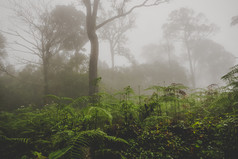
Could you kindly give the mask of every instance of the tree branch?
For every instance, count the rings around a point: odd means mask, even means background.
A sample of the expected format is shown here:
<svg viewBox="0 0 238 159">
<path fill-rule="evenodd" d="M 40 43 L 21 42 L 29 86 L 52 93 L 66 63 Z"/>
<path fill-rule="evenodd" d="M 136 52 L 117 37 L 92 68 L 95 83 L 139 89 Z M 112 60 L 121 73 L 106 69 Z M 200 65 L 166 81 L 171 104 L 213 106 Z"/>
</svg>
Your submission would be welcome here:
<svg viewBox="0 0 238 159">
<path fill-rule="evenodd" d="M 27 46 L 17 42 L 16 40 L 15 43 L 13 43 L 24 48 L 30 51 L 36 55 L 38 55 L 38 53 L 33 49 Z"/>
<path fill-rule="evenodd" d="M 142 4 L 136 5 L 130 9 L 128 11 L 124 13 L 122 11 L 122 13 L 110 18 L 107 20 L 106 20 L 100 24 L 96 26 L 96 30 L 100 28 L 110 22 L 116 19 L 127 15 L 134 11 L 135 9 L 143 7 L 147 7 L 156 6 L 162 3 L 170 1 L 168 0 L 157 0 L 154 2 L 150 4 L 146 4 L 151 0 L 146 0 L 141 3 Z"/>
</svg>

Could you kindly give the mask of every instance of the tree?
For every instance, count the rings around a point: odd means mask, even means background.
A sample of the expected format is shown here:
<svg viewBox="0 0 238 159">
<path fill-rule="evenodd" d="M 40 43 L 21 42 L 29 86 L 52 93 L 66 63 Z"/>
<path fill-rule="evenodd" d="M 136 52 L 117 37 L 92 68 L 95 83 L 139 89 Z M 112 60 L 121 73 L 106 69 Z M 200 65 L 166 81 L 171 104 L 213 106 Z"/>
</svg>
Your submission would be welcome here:
<svg viewBox="0 0 238 159">
<path fill-rule="evenodd" d="M 84 95 L 84 96 L 88 94 L 88 57 L 82 53 L 59 53 L 52 58 L 51 63 L 51 69 L 52 71 L 50 75 L 50 89 L 52 94 L 63 97 L 77 98 Z"/>
<path fill-rule="evenodd" d="M 173 41 L 174 39 L 173 35 L 169 32 L 167 31 L 170 31 L 165 29 L 166 25 L 162 25 L 164 26 L 162 28 L 164 29 L 163 34 L 163 40 L 164 38 L 163 42 L 162 40 L 163 50 L 167 53 L 169 66 L 171 67 L 172 63 L 171 64 L 172 60 L 172 56 L 174 49 Z"/>
<path fill-rule="evenodd" d="M 83 47 L 88 41 L 86 30 L 85 14 L 81 11 L 76 9 L 75 7 L 71 5 L 67 6 L 63 5 L 58 5 L 51 11 L 52 24 L 57 26 L 57 31 L 64 36 L 61 46 L 61 48 L 67 51 L 72 51 L 74 49 L 77 54 L 80 50 L 83 50 Z"/>
<path fill-rule="evenodd" d="M 86 8 L 86 20 L 87 32 L 88 36 L 91 46 L 90 58 L 89 65 L 89 95 L 92 95 L 98 92 L 98 87 L 96 83 L 97 81 L 97 72 L 98 74 L 97 67 L 99 51 L 99 46 L 98 37 L 96 31 L 97 30 L 103 26 L 121 17 L 124 17 L 129 14 L 134 10 L 141 7 L 146 7 L 158 5 L 164 2 L 166 2 L 169 0 L 145 0 L 137 2 L 137 4 L 130 7 L 131 1 L 127 0 L 117 1 L 110 1 L 109 7 L 110 6 L 114 7 L 114 12 L 111 17 L 104 21 L 99 24 L 97 24 L 97 19 L 99 7 L 100 3 L 102 7 L 102 5 L 99 0 L 94 0 L 93 2 L 90 0 L 83 0 L 83 3 Z"/>
<path fill-rule="evenodd" d="M 195 43 L 199 40 L 203 38 L 205 38 L 212 33 L 213 33 L 216 28 L 214 24 L 211 24 L 207 22 L 207 20 L 204 15 L 200 13 L 196 14 L 193 10 L 186 8 L 182 8 L 178 10 L 176 10 L 171 12 L 169 16 L 168 23 L 164 24 L 163 27 L 164 32 L 167 37 L 174 37 L 174 38 L 182 41 L 187 54 L 189 65 L 190 72 L 191 76 L 192 87 L 194 88 L 196 87 L 195 72 L 195 67 L 194 60 L 192 57 L 192 48 Z"/>
<path fill-rule="evenodd" d="M 132 65 L 130 66 L 125 68 L 115 69 L 114 72 L 114 80 L 111 80 L 111 78 L 112 70 L 108 67 L 100 68 L 100 64 L 99 67 L 100 71 L 100 75 L 102 78 L 102 87 L 111 92 L 115 92 L 125 87 L 130 86 L 135 90 L 137 91 L 138 90 L 138 86 L 140 86 L 141 90 L 141 92 L 143 92 L 143 88 L 147 88 L 151 86 L 152 85 L 169 85 L 172 83 L 181 83 L 185 85 L 188 85 L 188 81 L 185 69 L 179 62 L 174 59 L 171 60 L 171 66 L 168 65 L 167 58 L 166 54 L 162 55 L 158 51 L 155 57 L 153 54 L 155 52 L 150 53 L 150 50 L 145 49 L 144 48 L 144 53 L 149 56 L 147 57 L 149 58 L 144 59 L 147 61 L 143 64 Z M 150 56 L 151 54 L 151 58 L 148 57 Z"/>
<path fill-rule="evenodd" d="M 4 36 L 0 33 L 0 71 L 1 71 L 5 72 L 6 70 L 5 66 L 4 65 L 3 60 L 6 56 L 5 46 L 6 44 L 6 40 Z"/>
<path fill-rule="evenodd" d="M 234 26 L 232 25 L 237 25 L 238 23 L 238 14 L 237 16 L 233 16 L 232 18 L 231 25 Z"/>
<path fill-rule="evenodd" d="M 31 105 L 39 107 L 43 105 L 42 96 L 43 90 L 42 71 L 42 67 L 39 65 L 29 64 L 18 70 L 14 70 L 7 65 L 6 70 L 10 73 L 8 74 L 4 72 L 4 73 L 0 75 L 0 110 L 11 110 L 19 108 L 21 106 L 26 106 Z M 62 52 L 57 54 L 51 58 L 49 80 L 49 87 L 50 93 L 62 97 L 67 97 L 76 99 L 81 96 L 84 96 L 88 94 L 88 57 L 82 53 L 76 54 Z M 47 95 L 47 102 L 50 99 Z M 13 77 L 8 75 L 10 74 L 14 76 Z"/>
<path fill-rule="evenodd" d="M 133 63 L 134 63 L 132 55 L 131 56 L 130 51 L 127 47 L 126 49 L 126 44 L 128 40 L 128 39 L 125 34 L 128 31 L 134 27 L 135 20 L 134 17 L 130 16 L 127 17 L 129 18 L 123 18 L 125 17 L 120 18 L 116 21 L 110 23 L 99 30 L 99 37 L 104 40 L 108 42 L 110 50 L 111 55 L 112 69 L 113 71 L 115 68 L 115 62 L 114 64 L 115 55 L 123 56 Z M 110 15 L 110 11 L 108 14 L 105 13 L 105 18 L 107 14 L 108 15 Z"/>
<path fill-rule="evenodd" d="M 83 13 L 78 11 L 72 6 L 57 6 L 53 11 L 50 7 L 45 1 L 41 0 L 42 1 L 33 2 L 29 0 L 20 2 L 13 0 L 12 2 L 14 6 L 13 10 L 14 10 L 17 16 L 25 26 L 18 31 L 5 32 L 19 39 L 15 41 L 15 45 L 19 46 L 21 49 L 14 51 L 21 52 L 36 55 L 40 60 L 40 64 L 42 67 L 43 78 L 44 84 L 44 95 L 49 94 L 49 81 L 50 61 L 53 56 L 58 53 L 63 49 L 75 49 L 77 53 L 82 46 L 80 43 L 85 43 L 85 39 L 84 28 L 85 17 Z M 76 41 L 77 43 L 77 48 L 76 45 Z M 43 102 L 46 103 L 46 100 Z"/>
<path fill-rule="evenodd" d="M 146 71 L 144 71 L 144 75 L 146 75 L 150 82 L 147 83 L 159 84 L 155 82 L 161 81 L 161 83 L 166 82 L 166 84 L 175 83 L 180 83 L 187 84 L 187 77 L 185 73 L 185 68 L 177 61 L 178 57 L 174 54 L 173 55 L 172 49 L 173 47 L 167 43 L 163 43 L 159 44 L 151 44 L 144 46 L 142 52 L 143 56 L 146 61 L 147 64 L 143 64 L 146 69 Z"/>
<path fill-rule="evenodd" d="M 192 57 L 194 64 L 195 68 L 200 68 L 196 70 L 197 74 L 196 79 L 197 79 L 202 83 L 199 83 L 203 85 L 205 84 L 207 85 L 217 83 L 219 82 L 220 77 L 226 73 L 230 67 L 234 65 L 235 61 L 234 55 L 227 51 L 225 49 L 223 46 L 209 39 L 202 39 L 196 42 L 191 50 L 193 52 Z"/>
<path fill-rule="evenodd" d="M 175 55 L 171 56 L 173 52 L 167 53 L 168 49 L 167 46 L 168 48 L 167 44 L 162 43 L 160 44 L 149 44 L 143 47 L 142 52 L 142 54 L 145 60 L 150 63 L 166 61 L 168 61 L 169 65 L 171 62 L 171 60 L 175 60 L 176 59 Z M 168 55 L 169 54 L 171 55 Z"/>
</svg>

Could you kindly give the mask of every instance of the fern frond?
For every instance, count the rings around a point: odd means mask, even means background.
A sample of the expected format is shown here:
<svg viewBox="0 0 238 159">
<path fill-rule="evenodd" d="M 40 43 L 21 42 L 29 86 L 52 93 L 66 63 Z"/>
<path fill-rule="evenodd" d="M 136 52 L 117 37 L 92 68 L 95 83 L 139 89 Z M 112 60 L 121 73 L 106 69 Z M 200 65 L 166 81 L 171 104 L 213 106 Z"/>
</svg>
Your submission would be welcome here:
<svg viewBox="0 0 238 159">
<path fill-rule="evenodd" d="M 147 117 L 144 121 L 144 122 L 148 122 L 149 123 L 154 122 L 159 120 L 168 119 L 172 119 L 172 117 L 168 116 L 149 116 L 151 117 Z"/>
<path fill-rule="evenodd" d="M 225 80 L 229 80 L 230 81 L 234 79 L 236 74 L 238 73 L 238 65 L 236 65 L 232 67 L 230 73 L 229 71 L 226 75 L 222 76 L 221 80 L 222 79 Z"/>
<path fill-rule="evenodd" d="M 66 103 L 70 103 L 73 102 L 73 99 L 68 97 L 59 97 L 55 95 L 53 95 L 49 94 L 51 95 L 46 95 L 46 97 L 50 98 L 52 101 L 58 104 Z"/>
<path fill-rule="evenodd" d="M 108 147 L 108 150 L 114 148 L 117 150 L 121 148 L 121 149 L 127 145 L 128 145 L 127 141 L 123 139 L 114 137 L 113 136 L 109 136 L 105 133 L 103 131 L 97 130 L 87 130 L 89 131 L 84 131 L 79 134 L 71 146 L 57 151 L 50 154 L 49 158 L 53 156 L 55 156 L 55 158 L 53 159 L 56 159 L 63 156 L 70 159 L 84 159 L 88 153 L 95 153 L 100 151 L 106 148 L 107 149 Z M 94 152 L 90 152 L 93 150 L 94 150 Z"/>
<path fill-rule="evenodd" d="M 110 112 L 105 109 L 98 107 L 93 107 L 89 108 L 88 114 L 90 114 L 95 112 L 99 113 L 97 114 L 99 115 L 106 118 L 107 119 L 109 119 L 107 120 L 111 123 L 110 124 L 112 123 L 112 118 L 113 118 Z"/>
<path fill-rule="evenodd" d="M 29 143 L 29 139 L 25 138 L 9 138 L 3 135 L 0 135 L 0 142 L 6 141 L 10 142 L 21 143 L 28 144 Z"/>
<path fill-rule="evenodd" d="M 107 158 L 118 159 L 122 159 L 123 157 L 119 151 L 114 151 L 110 149 L 102 149 L 95 152 L 95 158 Z"/>
<path fill-rule="evenodd" d="M 49 158 L 50 159 L 57 159 L 61 157 L 67 153 L 72 147 L 73 146 L 70 146 L 63 149 L 59 150 L 58 150 L 54 152 L 50 153 Z"/>
<path fill-rule="evenodd" d="M 124 146 L 128 145 L 128 142 L 125 140 L 121 138 L 119 138 L 112 136 L 105 136 L 105 140 L 104 138 L 105 141 L 104 141 L 106 145 L 112 149 L 115 148 L 115 149 L 119 148 L 123 148 Z"/>
<path fill-rule="evenodd" d="M 150 90 L 163 91 L 165 88 L 166 87 L 154 85 L 144 90 Z"/>
</svg>

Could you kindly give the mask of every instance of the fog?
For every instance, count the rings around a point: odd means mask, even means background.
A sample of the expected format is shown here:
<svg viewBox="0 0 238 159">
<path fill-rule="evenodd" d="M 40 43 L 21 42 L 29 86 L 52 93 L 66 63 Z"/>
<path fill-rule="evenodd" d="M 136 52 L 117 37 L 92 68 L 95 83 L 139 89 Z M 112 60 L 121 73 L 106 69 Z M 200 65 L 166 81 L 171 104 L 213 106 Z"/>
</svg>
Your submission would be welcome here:
<svg viewBox="0 0 238 159">
<path fill-rule="evenodd" d="M 238 56 L 238 0 L 0 0 L 0 152 L 0 159 L 68 159 L 72 158 L 83 159 L 179 159 L 201 158 L 218 159 L 235 159 L 238 155 L 238 68 L 237 60 Z"/>
<path fill-rule="evenodd" d="M 136 89 L 139 87 L 143 89 L 153 85 L 169 85 L 172 83 L 181 83 L 191 88 L 204 88 L 212 84 L 216 84 L 220 86 L 225 84 L 221 79 L 236 62 L 238 55 L 237 43 L 238 39 L 238 25 L 231 25 L 232 17 L 238 15 L 238 0 L 171 0 L 170 2 L 166 2 L 155 6 L 137 8 L 128 16 L 117 19 L 97 30 L 97 34 L 99 38 L 99 48 L 98 77 L 102 78 L 100 86 L 100 90 L 118 90 L 129 85 Z M 28 27 L 14 11 L 13 3 L 4 0 L 0 0 L 1 15 L 0 20 L 1 34 L 6 38 L 5 51 L 8 56 L 1 59 L 2 64 L 5 68 L 2 72 L 15 77 L 25 73 L 27 78 L 29 78 L 27 82 L 36 82 L 27 75 L 30 71 L 40 84 L 44 78 L 39 76 L 42 67 L 35 63 L 42 64 L 40 59 L 41 55 L 34 52 L 29 53 L 30 50 L 35 48 L 29 45 L 35 40 L 27 35 Z M 58 54 L 52 55 L 52 62 L 49 67 L 56 72 L 49 72 L 49 77 L 58 71 L 64 66 L 70 63 L 67 67 L 79 74 L 81 80 L 80 87 L 87 88 L 87 78 L 91 43 L 86 41 L 83 49 L 77 50 L 78 44 L 72 44 L 77 53 L 69 49 L 61 49 L 61 46 L 55 46 L 52 50 L 60 49 Z M 77 1 L 59 0 L 55 0 L 47 5 L 49 13 L 58 5 L 70 5 L 77 10 L 85 14 L 85 7 L 81 6 Z M 60 94 L 59 92 L 64 90 L 63 85 L 68 83 L 59 82 L 57 86 L 53 80 L 59 78 L 55 74 L 55 77 L 50 77 L 52 81 L 48 89 L 51 93 Z M 110 14 L 99 10 L 98 19 L 97 24 L 110 17 Z M 77 25 L 81 25 L 82 29 L 85 34 L 85 18 L 81 18 Z M 110 9 L 109 3 L 104 2 L 100 7 L 105 10 Z M 68 76 L 68 80 L 75 83 L 76 77 L 69 78 L 71 75 L 64 75 Z M 127 8 L 140 3 L 140 1 L 133 1 Z M 23 4 L 24 1 L 16 0 L 16 4 Z M 114 32 L 115 35 L 121 33 L 118 37 L 110 37 Z M 112 15 L 116 14 L 115 10 L 111 10 Z M 21 34 L 21 38 L 14 33 Z M 72 33 L 63 33 L 65 36 Z M 22 77 L 20 77 L 22 81 L 26 80 Z M 86 91 L 80 95 L 87 94 Z M 28 6 L 24 6 L 32 11 Z M 67 91 L 72 91 L 67 87 Z M 35 18 L 33 22 L 38 21 Z M 69 86 L 73 89 L 75 86 Z M 41 12 L 40 8 L 37 12 Z M 79 38 L 79 42 L 83 43 Z M 112 52 L 114 57 L 111 56 Z"/>
<path fill-rule="evenodd" d="M 149 57 L 148 51 L 143 53 L 143 48 L 147 46 L 152 44 L 159 45 L 163 39 L 163 35 L 162 26 L 168 19 L 169 13 L 179 8 L 183 7 L 191 9 L 196 13 L 203 13 L 208 23 L 212 23 L 217 26 L 217 30 L 211 35 L 208 38 L 219 44 L 224 47 L 225 51 L 232 54 L 236 57 L 238 56 L 238 51 L 236 42 L 238 39 L 238 30 L 237 26 L 231 26 L 231 21 L 232 17 L 238 14 L 238 2 L 234 0 L 226 1 L 219 0 L 217 1 L 209 0 L 211 1 L 195 0 L 182 0 L 176 1 L 176 0 L 166 4 L 162 4 L 158 6 L 154 7 L 146 8 L 142 8 L 135 10 L 136 20 L 136 27 L 127 32 L 128 39 L 128 46 L 131 52 L 134 56 L 138 63 L 146 63 L 146 53 Z M 217 84 L 222 85 L 222 82 L 219 77 L 226 72 L 224 71 L 235 63 L 223 65 L 226 69 L 222 70 L 220 68 L 220 74 L 218 75 L 213 75 L 217 77 L 211 79 L 210 75 L 203 74 L 203 77 L 197 81 L 198 87 L 205 87 L 213 83 Z M 108 46 L 101 45 L 101 52 L 100 56 L 101 60 L 106 62 L 110 67 L 110 58 L 107 57 L 110 56 L 110 52 Z M 122 57 L 117 57 L 115 60 L 117 66 L 127 66 L 130 64 Z M 183 64 L 183 59 L 187 57 L 181 54 L 181 49 L 177 49 L 175 52 L 177 60 L 176 61 Z M 184 67 L 187 68 L 186 64 Z M 212 57 L 215 59 L 217 57 Z"/>
</svg>

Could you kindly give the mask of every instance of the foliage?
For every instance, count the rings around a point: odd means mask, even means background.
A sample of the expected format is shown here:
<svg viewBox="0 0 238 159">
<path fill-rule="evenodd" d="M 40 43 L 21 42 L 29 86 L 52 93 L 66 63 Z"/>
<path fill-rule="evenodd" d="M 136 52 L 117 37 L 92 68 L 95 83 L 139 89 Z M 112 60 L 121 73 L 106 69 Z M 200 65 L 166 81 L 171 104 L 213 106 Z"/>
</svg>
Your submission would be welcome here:
<svg viewBox="0 0 238 159">
<path fill-rule="evenodd" d="M 167 62 L 160 60 L 155 60 L 157 61 L 149 62 L 144 64 L 132 65 L 131 67 L 123 68 L 117 68 L 113 71 L 109 68 L 101 66 L 99 68 L 99 73 L 102 78 L 102 83 L 104 83 L 106 89 L 110 90 L 110 88 L 112 92 L 116 92 L 122 88 L 123 88 L 129 85 L 136 91 L 138 90 L 138 86 L 141 86 L 142 93 L 143 91 L 144 93 L 143 88 L 147 88 L 151 86 L 152 85 L 158 85 L 158 83 L 161 85 L 168 85 L 171 83 L 177 82 L 186 85 L 188 84 L 188 79 L 185 70 L 180 64 L 175 61 L 172 61 L 172 63 L 171 68 L 167 63 Z M 112 81 L 111 74 L 113 74 L 114 77 Z M 145 54 L 149 54 L 148 50 Z"/>
<path fill-rule="evenodd" d="M 231 71 L 227 73 L 227 74 L 222 77 L 223 80 L 227 80 L 229 82 L 229 86 L 231 86 L 234 91 L 236 91 L 238 86 L 238 80 L 237 82 L 238 76 L 237 78 L 238 70 L 238 65 L 235 65 L 235 66 L 231 68 Z"/>
<path fill-rule="evenodd" d="M 170 45 L 172 44 L 177 47 L 177 41 L 183 42 L 179 44 L 179 50 L 181 46 L 185 50 L 181 52 L 188 54 L 182 58 L 187 60 L 187 66 L 189 66 L 190 75 L 189 80 L 191 83 L 191 87 L 195 88 L 200 85 L 195 81 L 202 81 L 200 80 L 196 80 L 200 77 L 204 77 L 203 73 L 207 75 L 204 76 L 210 76 L 209 78 L 217 81 L 221 75 L 227 69 L 227 65 L 231 64 L 229 67 L 234 63 L 234 59 L 232 58 L 232 54 L 228 53 L 223 47 L 213 41 L 208 39 L 209 36 L 216 32 L 217 28 L 214 24 L 210 23 L 205 16 L 201 13 L 197 13 L 191 9 L 185 7 L 172 11 L 169 15 L 167 22 L 162 26 L 164 37 L 167 41 L 169 48 L 167 51 L 169 57 L 171 56 Z M 213 69 L 222 66 L 224 60 L 225 62 L 222 68 L 219 69 Z M 216 59 L 212 58 L 216 55 Z M 216 71 L 219 70 L 220 72 Z"/>
<path fill-rule="evenodd" d="M 86 158 L 87 155 L 89 155 L 94 158 L 95 158 L 95 156 L 99 155 L 100 151 L 103 152 L 107 146 L 109 146 L 106 150 L 107 152 L 103 155 L 106 155 L 110 151 L 111 154 L 113 158 L 113 149 L 117 151 L 123 148 L 123 146 L 127 145 L 127 141 L 126 141 L 122 139 L 111 136 L 109 136 L 105 133 L 99 130 L 90 130 L 88 131 L 84 131 L 79 134 L 76 138 L 71 146 L 64 149 L 60 151 L 57 151 L 57 155 L 61 157 L 62 155 L 66 154 L 66 158 L 76 158 L 81 159 Z M 50 156 L 54 155 L 55 157 L 56 153 L 51 153 Z M 114 152 L 116 155 L 117 153 Z"/>
<path fill-rule="evenodd" d="M 208 66 L 210 72 L 215 73 L 212 66 L 222 69 L 219 65 L 222 61 L 229 64 L 233 62 L 232 55 L 226 56 L 227 52 L 218 44 L 204 37 L 212 31 L 214 26 L 204 23 L 205 17 L 185 8 L 172 12 L 168 23 L 164 25 L 164 32 L 167 43 L 159 46 L 155 45 L 148 46 L 145 51 L 146 55 L 149 49 L 149 64 L 133 65 L 129 68 L 123 69 L 108 69 L 101 70 L 102 77 L 97 78 L 96 62 L 91 61 L 93 74 L 90 84 L 101 89 L 98 94 L 96 89 L 92 90 L 93 96 L 85 96 L 88 92 L 88 58 L 84 53 L 83 45 L 87 42 L 86 33 L 85 14 L 72 6 L 58 6 L 51 11 L 43 8 L 44 12 L 34 12 L 34 7 L 24 10 L 24 3 L 18 5 L 19 16 L 29 24 L 29 34 L 34 37 L 35 41 L 30 41 L 16 32 L 19 38 L 35 46 L 35 54 L 42 57 L 41 62 L 47 62 L 47 93 L 43 91 L 44 79 L 41 75 L 45 65 L 39 66 L 31 64 L 27 65 L 21 70 L 17 71 L 11 70 L 14 75 L 10 77 L 5 74 L 0 74 L 0 158 L 21 159 L 33 158 L 42 159 L 65 159 L 74 158 L 97 159 L 120 159 L 124 158 L 155 159 L 207 158 L 212 159 L 232 159 L 238 156 L 238 83 L 237 79 L 238 65 L 234 66 L 222 79 L 228 82 L 228 86 L 220 87 L 213 83 L 206 88 L 192 90 L 185 86 L 188 82 L 185 69 L 179 63 L 175 62 L 175 58 L 171 58 L 173 47 L 170 40 L 174 37 L 180 38 L 186 46 L 192 74 L 195 73 L 195 66 Z M 95 58 L 97 62 L 98 50 L 98 40 L 96 34 L 96 30 L 113 20 L 108 17 L 106 21 L 96 26 L 96 20 L 100 22 L 94 9 L 99 9 L 104 8 L 95 1 L 93 9 L 89 1 L 83 1 L 88 11 L 87 16 L 89 38 L 96 52 Z M 116 8 L 110 16 L 115 18 L 122 17 L 130 13 L 133 9 L 144 6 L 158 5 L 160 1 L 150 1 L 146 0 L 140 5 L 125 13 L 126 5 L 133 1 L 112 2 L 112 7 Z M 123 45 L 126 39 L 123 34 L 127 29 L 121 32 L 120 44 L 113 44 L 121 51 L 126 51 Z M 0 58 L 5 54 L 5 38 L 0 34 Z M 214 56 L 219 57 L 219 61 L 212 61 L 207 65 L 205 61 Z M 113 71 L 113 78 L 106 78 L 109 71 Z M 47 100 L 47 104 L 42 104 L 42 96 Z M 161 61 L 153 59 L 150 57 L 161 57 Z M 93 17 L 88 13 L 93 10 Z M 161 55 L 164 51 L 168 57 Z M 144 85 L 149 87 L 143 91 Z M 119 87 L 120 91 L 112 90 Z M 175 80 L 182 83 L 174 83 Z M 164 84 L 158 86 L 158 82 Z M 33 15 L 29 16 L 32 10 Z M 39 39 L 35 35 L 40 35 Z M 0 65 L 4 62 L 0 61 Z"/>
<path fill-rule="evenodd" d="M 0 89 L 1 87 L 0 96 L 0 106 L 1 110 L 13 110 L 17 108 L 22 105 L 26 106 L 29 105 L 35 105 L 40 107 L 42 105 L 43 91 L 43 79 L 41 73 L 43 67 L 30 64 L 14 74 L 13 72 L 14 77 L 12 77 L 7 74 L 2 74 L 0 80 Z M 88 90 L 87 91 L 88 86 L 87 67 L 86 65 L 87 61 L 87 57 L 82 54 L 61 54 L 53 57 L 51 62 L 51 66 L 49 78 L 49 93 L 52 94 L 63 97 L 67 97 L 75 99 L 79 97 L 87 94 Z"/>
<path fill-rule="evenodd" d="M 238 148 L 238 124 L 237 92 L 236 88 L 233 84 L 236 80 L 235 71 L 233 71 L 224 76 L 223 79 L 228 79 L 229 86 L 220 88 L 214 84 L 205 89 L 191 90 L 182 84 L 174 83 L 168 86 L 154 85 L 145 90 L 149 92 L 146 95 L 138 94 L 129 86 L 114 94 L 102 92 L 90 97 L 85 96 L 75 99 L 53 95 L 48 95 L 47 97 L 51 103 L 40 108 L 33 106 L 23 106 L 11 112 L 3 111 L 0 114 L 0 132 L 1 148 L 0 158 L 39 158 L 73 158 L 90 158 L 94 159 L 109 158 L 148 158 L 152 159 L 160 158 L 164 159 L 172 158 L 176 159 L 183 158 L 225 158 L 232 159 L 237 156 Z"/>
</svg>

